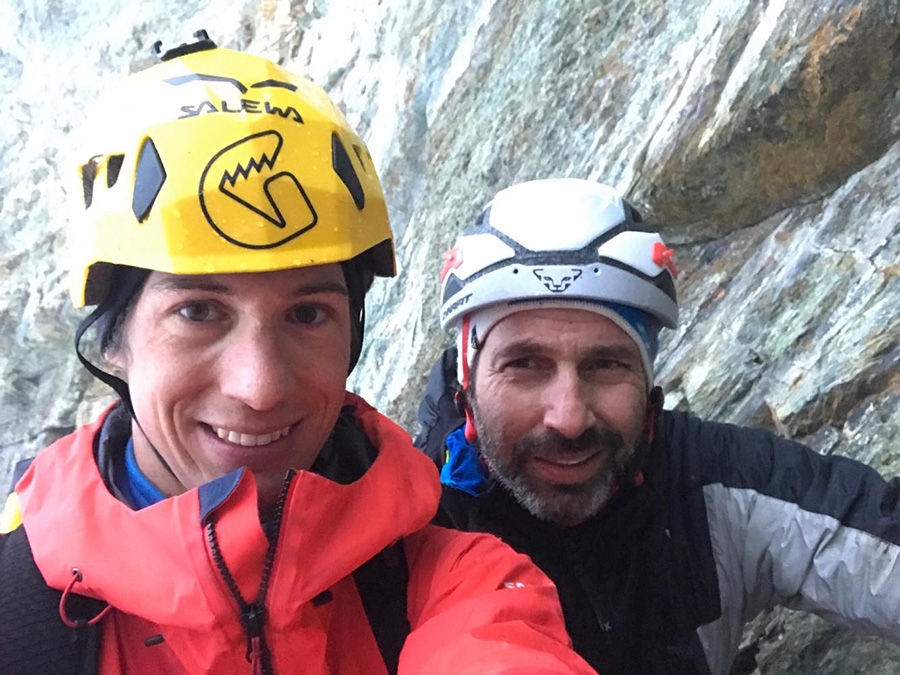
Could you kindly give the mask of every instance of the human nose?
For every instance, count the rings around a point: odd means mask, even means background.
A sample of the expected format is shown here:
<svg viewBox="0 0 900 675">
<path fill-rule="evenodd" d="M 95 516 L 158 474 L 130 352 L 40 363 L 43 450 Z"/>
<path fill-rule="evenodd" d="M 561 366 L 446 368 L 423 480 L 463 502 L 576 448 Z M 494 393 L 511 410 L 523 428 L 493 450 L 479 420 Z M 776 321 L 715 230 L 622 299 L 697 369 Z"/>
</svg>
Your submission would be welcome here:
<svg viewBox="0 0 900 675">
<path fill-rule="evenodd" d="M 567 438 L 573 439 L 578 437 L 586 430 L 595 425 L 597 420 L 592 407 L 592 399 L 589 386 L 578 377 L 577 373 L 564 371 L 558 373 L 544 391 L 544 426 L 555 430 Z"/>
<path fill-rule="evenodd" d="M 221 388 L 224 394 L 258 411 L 271 410 L 291 394 L 290 360 L 281 348 L 278 335 L 260 324 L 243 327 L 232 335 L 226 346 L 226 351 L 220 367 Z"/>
</svg>

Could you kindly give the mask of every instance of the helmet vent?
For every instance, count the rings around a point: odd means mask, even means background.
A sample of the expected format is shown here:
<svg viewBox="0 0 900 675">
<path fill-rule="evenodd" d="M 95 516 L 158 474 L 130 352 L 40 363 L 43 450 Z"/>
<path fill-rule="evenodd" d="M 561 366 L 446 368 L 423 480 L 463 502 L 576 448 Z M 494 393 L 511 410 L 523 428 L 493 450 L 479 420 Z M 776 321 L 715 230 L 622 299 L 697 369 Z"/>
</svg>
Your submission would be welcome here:
<svg viewBox="0 0 900 675">
<path fill-rule="evenodd" d="M 147 138 L 144 142 L 139 153 L 135 177 L 132 206 L 133 212 L 138 222 L 143 222 L 148 216 L 155 199 L 159 192 L 166 178 L 166 173 L 159 155 L 151 139 Z"/>
<path fill-rule="evenodd" d="M 366 173 L 370 173 L 366 167 L 366 162 L 363 157 L 363 150 L 358 144 L 353 144 L 352 146 L 357 156 L 360 165 Z M 371 164 L 371 158 L 369 155 L 369 161 Z M 368 153 L 367 149 L 365 152 Z"/>
<path fill-rule="evenodd" d="M 365 203 L 365 195 L 357 174 L 352 164 L 349 156 L 340 139 L 336 133 L 332 133 L 332 152 L 333 168 L 335 172 L 345 185 L 350 193 L 358 210 L 363 210 Z"/>
<path fill-rule="evenodd" d="M 124 158 L 124 155 L 119 154 L 117 155 L 112 155 L 108 158 L 107 167 L 107 187 L 112 188 L 117 182 Z"/>
<path fill-rule="evenodd" d="M 90 208 L 92 201 L 94 181 L 96 177 L 97 165 L 97 157 L 91 157 L 82 167 L 81 172 L 83 192 L 83 196 L 86 209 Z"/>
</svg>

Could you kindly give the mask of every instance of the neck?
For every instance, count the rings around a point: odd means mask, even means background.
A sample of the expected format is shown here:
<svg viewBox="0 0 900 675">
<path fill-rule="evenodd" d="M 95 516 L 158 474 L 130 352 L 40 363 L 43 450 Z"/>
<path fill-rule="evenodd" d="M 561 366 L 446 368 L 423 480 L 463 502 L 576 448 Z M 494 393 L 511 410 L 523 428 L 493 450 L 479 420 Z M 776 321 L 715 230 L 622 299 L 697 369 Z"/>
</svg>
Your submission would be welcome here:
<svg viewBox="0 0 900 675">
<path fill-rule="evenodd" d="M 173 472 L 147 437 L 137 420 L 132 418 L 132 433 L 136 461 L 140 470 L 157 488 L 167 496 L 173 496 L 185 492 L 185 487 L 179 483 Z"/>
</svg>

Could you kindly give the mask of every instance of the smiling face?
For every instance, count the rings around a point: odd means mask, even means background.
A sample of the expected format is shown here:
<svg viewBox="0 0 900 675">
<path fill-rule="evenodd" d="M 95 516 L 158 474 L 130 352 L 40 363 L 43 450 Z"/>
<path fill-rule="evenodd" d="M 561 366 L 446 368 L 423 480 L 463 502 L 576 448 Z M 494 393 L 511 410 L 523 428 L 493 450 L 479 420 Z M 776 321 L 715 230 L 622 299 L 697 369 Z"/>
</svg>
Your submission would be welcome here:
<svg viewBox="0 0 900 675">
<path fill-rule="evenodd" d="M 486 337 L 475 366 L 469 400 L 473 410 L 481 451 L 492 471 L 526 509 L 541 518 L 569 526 L 585 521 L 605 504 L 641 440 L 647 403 L 646 382 L 637 344 L 610 319 L 588 310 L 539 308 L 515 313 L 501 320 Z"/>
<path fill-rule="evenodd" d="M 161 490 L 171 496 L 246 466 L 256 475 L 261 507 L 273 504 L 288 469 L 309 469 L 333 428 L 342 406 L 350 353 L 350 318 L 346 284 L 339 264 L 261 273 L 198 275 L 151 274 L 127 316 L 121 346 L 106 357 L 125 374 L 140 427 L 134 424 L 133 435 L 138 465 Z M 154 446 L 172 470 L 170 474 L 155 457 Z"/>
</svg>

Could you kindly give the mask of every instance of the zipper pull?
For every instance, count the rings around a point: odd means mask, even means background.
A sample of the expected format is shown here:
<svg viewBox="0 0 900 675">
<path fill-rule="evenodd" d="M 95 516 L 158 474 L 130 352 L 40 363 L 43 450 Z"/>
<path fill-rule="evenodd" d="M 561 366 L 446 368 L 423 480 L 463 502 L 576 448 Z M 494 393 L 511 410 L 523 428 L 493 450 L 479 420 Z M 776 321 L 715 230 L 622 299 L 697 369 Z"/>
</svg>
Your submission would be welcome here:
<svg viewBox="0 0 900 675">
<path fill-rule="evenodd" d="M 252 675 L 263 675 L 266 669 L 264 665 L 266 648 L 263 641 L 263 628 L 265 620 L 265 609 L 257 604 L 253 604 L 246 607 L 241 617 L 243 621 L 248 640 L 246 657 L 251 666 Z"/>
<path fill-rule="evenodd" d="M 262 652 L 261 640 L 259 636 L 255 636 L 250 639 L 250 648 L 248 656 L 251 666 L 252 675 L 263 675 Z"/>
</svg>

